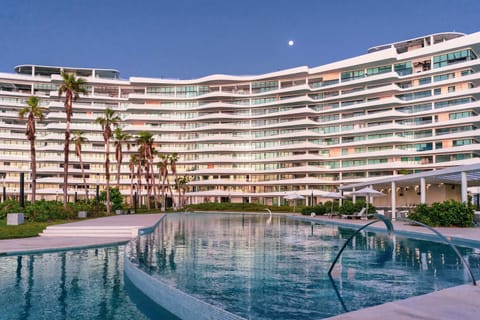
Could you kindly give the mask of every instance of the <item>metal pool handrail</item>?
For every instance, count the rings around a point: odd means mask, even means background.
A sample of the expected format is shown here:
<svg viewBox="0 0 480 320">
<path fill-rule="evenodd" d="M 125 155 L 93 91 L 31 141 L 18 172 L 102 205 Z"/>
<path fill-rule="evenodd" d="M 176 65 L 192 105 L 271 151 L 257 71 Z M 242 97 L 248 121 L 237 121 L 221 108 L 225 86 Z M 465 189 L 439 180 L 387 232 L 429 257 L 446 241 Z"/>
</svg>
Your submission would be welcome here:
<svg viewBox="0 0 480 320">
<path fill-rule="evenodd" d="M 467 262 L 460 253 L 456 247 L 456 246 L 452 244 L 450 240 L 438 231 L 431 227 L 427 225 L 417 221 L 406 218 L 397 219 L 400 221 L 404 221 L 410 223 L 416 224 L 424 227 L 433 232 L 437 235 L 443 240 L 451 247 L 462 262 L 464 266 L 468 271 L 471 279 L 474 286 L 476 286 L 476 281 L 473 273 L 468 263 Z"/>
<path fill-rule="evenodd" d="M 378 214 L 374 214 L 376 219 L 364 225 L 353 233 L 343 245 L 331 265 L 328 271 L 328 275 L 330 276 L 333 269 L 339 258 L 350 241 L 361 231 L 371 225 L 377 222 L 381 221 L 385 223 L 389 236 L 393 234 L 394 230 L 393 226 L 390 220 Z"/>
<path fill-rule="evenodd" d="M 376 220 L 368 223 L 355 231 L 352 235 L 344 244 L 337 255 L 329 269 L 328 274 L 330 277 L 332 271 L 340 256 L 350 241 L 361 231 L 371 225 L 379 221 L 383 221 L 387 227 L 388 232 L 389 236 L 394 233 L 394 229 L 390 219 L 388 219 L 381 215 L 375 214 Z M 438 231 L 431 227 L 427 225 L 417 221 L 405 218 L 397 220 L 403 221 L 422 226 L 433 232 L 437 235 L 443 240 L 451 247 L 462 262 L 464 266 L 468 271 L 471 279 L 474 286 L 476 286 L 476 281 L 473 273 L 469 265 L 460 253 L 456 247 L 452 244 L 450 240 Z"/>
</svg>

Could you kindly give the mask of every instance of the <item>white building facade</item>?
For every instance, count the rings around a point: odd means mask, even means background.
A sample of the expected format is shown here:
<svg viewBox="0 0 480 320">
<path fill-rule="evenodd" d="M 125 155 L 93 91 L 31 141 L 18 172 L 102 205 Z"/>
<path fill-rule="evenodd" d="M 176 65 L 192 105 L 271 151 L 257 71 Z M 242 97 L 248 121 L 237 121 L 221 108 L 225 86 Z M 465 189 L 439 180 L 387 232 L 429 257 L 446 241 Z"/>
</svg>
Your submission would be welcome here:
<svg viewBox="0 0 480 320">
<path fill-rule="evenodd" d="M 37 123 L 37 197 L 51 198 L 62 195 L 65 116 L 63 101 L 58 95 L 61 69 L 85 79 L 88 93 L 73 103 L 72 131 L 82 130 L 89 140 L 82 148 L 90 194 L 94 194 L 96 185 L 105 186 L 104 144 L 100 125 L 94 123 L 107 107 L 115 110 L 122 118 L 121 129 L 134 136 L 144 130 L 154 134 L 156 149 L 161 153 L 176 153 L 180 156 L 177 166 L 178 175 L 190 177 L 189 194 L 227 194 L 240 199 L 259 199 L 269 204 L 279 204 L 282 194 L 288 191 L 311 192 L 315 190 L 332 191 L 342 185 L 399 175 L 480 162 L 479 138 L 480 134 L 480 59 L 480 34 L 441 33 L 372 48 L 364 55 L 313 68 L 301 67 L 254 76 L 213 75 L 193 80 L 177 80 L 133 77 L 122 81 L 117 70 L 18 65 L 13 73 L 0 73 L 0 174 L 8 196 L 19 195 L 19 173 L 25 172 L 26 194 L 30 192 L 30 149 L 25 134 L 25 122 L 19 119 L 18 112 L 30 95 L 37 95 L 45 109 L 45 119 Z M 80 164 L 71 144 L 69 194 L 83 196 Z M 121 190 L 126 195 L 130 193 L 129 151 L 125 151 L 124 161 L 121 165 Z M 112 186 L 116 180 L 117 164 L 111 153 Z M 192 197 L 191 201 L 204 201 L 205 197 Z"/>
</svg>

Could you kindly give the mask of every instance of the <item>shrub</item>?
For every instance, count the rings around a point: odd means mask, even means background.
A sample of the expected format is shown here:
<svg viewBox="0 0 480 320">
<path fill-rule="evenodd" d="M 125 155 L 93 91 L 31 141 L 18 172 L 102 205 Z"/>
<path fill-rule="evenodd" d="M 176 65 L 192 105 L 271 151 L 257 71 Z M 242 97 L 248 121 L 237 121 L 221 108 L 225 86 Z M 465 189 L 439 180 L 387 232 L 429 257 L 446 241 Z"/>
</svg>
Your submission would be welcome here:
<svg viewBox="0 0 480 320">
<path fill-rule="evenodd" d="M 301 214 L 304 215 L 309 215 L 313 212 L 317 215 L 323 215 L 329 212 L 330 208 L 329 206 L 328 208 L 328 212 L 327 209 L 323 204 L 320 204 L 312 207 L 306 207 L 301 210 Z"/>
<path fill-rule="evenodd" d="M 17 201 L 11 200 L 7 200 L 1 203 L 0 204 L 0 219 L 4 219 L 6 217 L 8 213 L 23 212 L 24 212 L 24 210 Z"/>
<path fill-rule="evenodd" d="M 350 200 L 344 200 L 342 206 L 340 206 L 338 210 L 340 214 L 349 215 L 351 215 L 361 211 L 362 209 L 366 207 L 366 202 L 362 200 L 356 201 L 356 203 L 354 203 Z M 368 208 L 368 213 L 375 213 L 377 208 L 373 205 L 369 203 Z"/>
<path fill-rule="evenodd" d="M 123 197 L 118 188 L 110 188 L 110 197 L 111 209 L 112 211 L 120 209 L 122 209 Z M 106 201 L 106 191 L 104 190 L 99 194 L 99 199 L 102 203 Z"/>
<path fill-rule="evenodd" d="M 409 214 L 409 219 L 423 223 L 433 227 L 449 227 L 453 226 L 458 227 L 471 227 L 473 224 L 474 212 L 473 207 L 467 204 L 451 200 L 449 201 L 445 201 L 441 203 L 434 203 L 430 206 L 423 204 L 417 205 Z"/>
<path fill-rule="evenodd" d="M 65 210 L 62 203 L 58 201 L 53 201 L 39 200 L 32 204 L 27 205 L 24 211 L 26 218 L 32 221 L 44 222 L 50 220 L 71 218 L 76 215 L 70 204 Z"/>
<path fill-rule="evenodd" d="M 250 212 L 263 212 L 267 209 L 269 209 L 273 212 L 288 212 L 293 209 L 289 206 L 268 206 L 256 203 L 232 203 L 226 202 L 222 203 L 214 202 L 206 202 L 204 203 L 194 204 L 186 206 L 185 210 L 190 209 L 188 210 L 211 211 L 217 211 Z M 296 208 L 301 209 L 301 206 Z"/>
</svg>

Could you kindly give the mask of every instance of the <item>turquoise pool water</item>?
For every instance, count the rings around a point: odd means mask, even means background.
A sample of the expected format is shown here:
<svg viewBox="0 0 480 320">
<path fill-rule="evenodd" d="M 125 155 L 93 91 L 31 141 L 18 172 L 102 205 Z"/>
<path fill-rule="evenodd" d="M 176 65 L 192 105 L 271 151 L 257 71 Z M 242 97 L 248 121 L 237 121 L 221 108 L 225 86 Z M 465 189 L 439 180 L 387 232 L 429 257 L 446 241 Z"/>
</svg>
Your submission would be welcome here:
<svg viewBox="0 0 480 320">
<path fill-rule="evenodd" d="M 123 272 L 123 266 L 124 246 L 109 247 L 38 254 L 0 257 L 0 319 L 7 320 L 30 319 L 34 320 L 43 319 L 53 320 L 60 319 L 140 319 L 149 319 L 148 315 L 163 315 L 157 309 L 134 290 L 127 292 Z M 144 307 L 149 307 L 142 310 L 137 306 Z"/>
<path fill-rule="evenodd" d="M 397 235 L 393 240 L 381 233 L 365 232 L 357 236 L 345 252 L 333 272 L 333 282 L 327 275 L 327 271 L 338 250 L 354 230 L 329 224 L 313 224 L 283 217 L 274 217 L 270 219 L 266 216 L 205 214 L 180 214 L 167 216 L 153 233 L 141 237 L 132 247 L 132 260 L 148 273 L 177 288 L 202 300 L 248 319 L 318 319 L 395 300 L 402 299 L 469 282 L 470 280 L 461 263 L 449 247 L 441 243 L 404 238 Z M 470 263 L 477 277 L 480 277 L 478 249 L 460 247 L 459 251 Z"/>
</svg>

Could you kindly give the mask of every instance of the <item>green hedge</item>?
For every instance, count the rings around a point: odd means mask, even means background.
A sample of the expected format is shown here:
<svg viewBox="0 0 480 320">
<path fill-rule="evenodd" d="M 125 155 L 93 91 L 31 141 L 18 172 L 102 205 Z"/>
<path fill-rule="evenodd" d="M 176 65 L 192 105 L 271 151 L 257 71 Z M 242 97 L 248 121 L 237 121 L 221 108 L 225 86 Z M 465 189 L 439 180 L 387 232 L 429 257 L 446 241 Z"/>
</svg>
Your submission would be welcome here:
<svg viewBox="0 0 480 320">
<path fill-rule="evenodd" d="M 473 226 L 474 211 L 472 206 L 456 201 L 451 200 L 449 201 L 445 201 L 441 203 L 434 203 L 430 206 L 425 204 L 418 205 L 408 214 L 408 218 L 428 225 L 434 227 L 469 227 Z"/>
<path fill-rule="evenodd" d="M 258 212 L 265 211 L 265 209 L 269 209 L 273 212 L 291 212 L 293 207 L 287 206 L 268 206 L 256 203 L 230 203 L 226 202 L 222 203 L 212 202 L 206 202 L 204 203 L 194 204 L 186 206 L 185 210 L 211 211 L 224 211 L 243 212 L 241 211 L 250 212 Z M 297 207 L 299 211 L 303 207 Z"/>
</svg>

